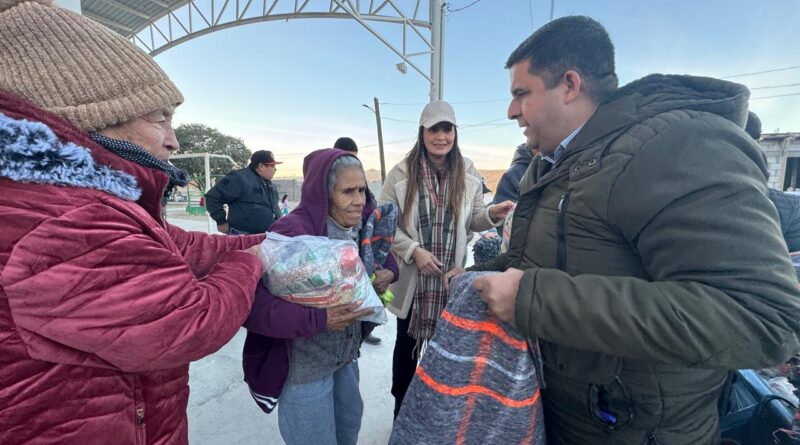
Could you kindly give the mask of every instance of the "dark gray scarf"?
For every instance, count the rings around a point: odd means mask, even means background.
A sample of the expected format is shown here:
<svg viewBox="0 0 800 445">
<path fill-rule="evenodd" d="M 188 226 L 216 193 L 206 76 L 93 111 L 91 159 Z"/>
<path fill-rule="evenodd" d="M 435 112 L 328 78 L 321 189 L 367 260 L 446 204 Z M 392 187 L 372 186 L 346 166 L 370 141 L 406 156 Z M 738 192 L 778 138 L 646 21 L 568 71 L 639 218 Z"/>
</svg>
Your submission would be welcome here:
<svg viewBox="0 0 800 445">
<path fill-rule="evenodd" d="M 118 156 L 142 166 L 155 169 L 163 172 L 167 174 L 169 178 L 169 184 L 164 195 L 168 196 L 175 186 L 185 187 L 189 182 L 189 176 L 187 172 L 157 158 L 141 147 L 128 141 L 116 140 L 103 135 L 97 132 L 89 133 L 90 138 L 105 148 Z"/>
</svg>

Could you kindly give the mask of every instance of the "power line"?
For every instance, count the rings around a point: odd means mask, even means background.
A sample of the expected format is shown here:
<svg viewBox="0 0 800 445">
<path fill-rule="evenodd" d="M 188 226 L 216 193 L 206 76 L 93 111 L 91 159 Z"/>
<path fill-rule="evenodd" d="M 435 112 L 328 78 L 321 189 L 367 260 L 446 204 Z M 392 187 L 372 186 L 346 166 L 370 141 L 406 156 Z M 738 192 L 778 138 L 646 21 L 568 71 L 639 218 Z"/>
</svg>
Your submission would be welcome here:
<svg viewBox="0 0 800 445">
<path fill-rule="evenodd" d="M 505 118 L 498 118 L 490 120 L 473 124 L 466 124 L 458 125 L 459 128 L 465 128 L 485 126 L 492 126 L 505 125 L 511 122 L 501 123 L 496 122 L 508 120 Z M 407 123 L 418 125 L 419 123 L 416 121 L 401 119 L 385 116 L 381 116 L 381 120 L 387 120 L 396 122 Z"/>
<path fill-rule="evenodd" d="M 397 140 L 386 142 L 384 142 L 384 146 L 391 145 L 403 142 L 411 142 L 416 141 L 416 137 L 408 139 L 410 138 Z M 376 147 L 379 145 L 377 144 L 374 144 L 370 145 L 366 145 L 359 147 L 362 148 L 367 148 Z"/>
<path fill-rule="evenodd" d="M 398 122 L 407 123 L 417 124 L 419 122 L 408 120 L 399 119 L 387 116 L 382 116 L 381 118 L 382 120 L 386 120 Z"/>
<path fill-rule="evenodd" d="M 785 94 L 769 96 L 750 98 L 751 101 L 754 100 L 768 99 L 775 98 L 783 97 L 800 95 L 800 93 L 788 93 L 790 94 Z"/>
<path fill-rule="evenodd" d="M 452 9 L 448 3 L 447 7 L 447 11 L 451 13 L 456 12 L 458 12 L 466 9 L 480 2 L 482 0 L 476 0 L 471 3 L 463 7 L 455 9 Z"/>
<path fill-rule="evenodd" d="M 800 86 L 800 83 L 795 83 L 793 84 L 778 85 L 770 86 L 754 87 L 749 89 L 752 90 L 769 89 L 780 88 L 789 87 Z"/>
<path fill-rule="evenodd" d="M 477 100 L 471 101 L 453 102 L 453 104 L 477 104 L 481 103 L 502 102 L 507 102 L 511 100 L 510 98 L 499 98 L 497 99 Z"/>
<path fill-rule="evenodd" d="M 461 125 L 460 128 L 467 128 L 480 126 L 499 125 L 505 125 L 511 122 L 505 122 L 501 124 L 496 124 L 495 122 L 508 120 L 506 119 L 508 118 L 497 118 L 499 119 L 495 119 L 475 124 L 469 124 Z"/>
<path fill-rule="evenodd" d="M 467 124 L 458 127 L 462 130 L 460 133 L 468 133 L 489 130 L 512 123 L 510 122 L 499 124 L 493 123 L 502 120 L 506 120 L 506 117 L 474 124 Z M 402 143 L 410 143 L 416 141 L 416 137 L 412 138 L 408 138 L 395 140 L 387 142 L 384 142 L 384 146 Z M 366 148 L 377 147 L 378 144 L 359 146 L 361 148 Z M 474 128 L 476 127 L 484 127 L 482 128 Z"/>
<path fill-rule="evenodd" d="M 468 101 L 448 102 L 452 105 L 475 104 L 497 102 L 503 102 L 510 101 L 510 98 L 496 98 L 498 99 L 475 100 Z M 380 105 L 399 106 L 423 106 L 428 104 L 427 102 L 425 103 L 420 102 L 414 103 L 398 103 L 384 102 L 380 102 Z"/>
<path fill-rule="evenodd" d="M 749 76 L 768 73 L 783 71 L 791 70 L 800 68 L 800 65 L 796 66 L 793 66 L 775 69 L 761 71 L 748 73 L 739 74 L 722 77 L 720 79 L 727 79 L 741 77 Z"/>
<path fill-rule="evenodd" d="M 533 10 L 532 5 L 532 0 L 529 0 L 529 11 L 531 26 L 532 31 L 534 28 Z"/>
</svg>

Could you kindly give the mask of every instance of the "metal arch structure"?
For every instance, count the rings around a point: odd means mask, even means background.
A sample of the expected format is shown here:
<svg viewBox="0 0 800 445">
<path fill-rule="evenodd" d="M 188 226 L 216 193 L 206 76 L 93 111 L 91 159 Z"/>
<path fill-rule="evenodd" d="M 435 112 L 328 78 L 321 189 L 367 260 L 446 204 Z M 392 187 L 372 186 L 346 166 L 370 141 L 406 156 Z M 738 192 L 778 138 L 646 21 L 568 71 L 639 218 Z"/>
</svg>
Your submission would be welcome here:
<svg viewBox="0 0 800 445">
<path fill-rule="evenodd" d="M 355 20 L 401 58 L 398 68 L 404 75 L 408 65 L 430 83 L 430 101 L 443 99 L 444 19 L 444 0 L 80 0 L 83 15 L 96 21 L 127 38 L 153 56 L 194 38 L 220 30 L 259 22 L 316 18 Z M 402 26 L 402 41 L 394 43 L 371 25 L 376 22 L 390 23 Z M 417 62 L 421 56 L 430 60 L 427 72 Z M 401 1 L 404 7 L 397 6 Z"/>
</svg>

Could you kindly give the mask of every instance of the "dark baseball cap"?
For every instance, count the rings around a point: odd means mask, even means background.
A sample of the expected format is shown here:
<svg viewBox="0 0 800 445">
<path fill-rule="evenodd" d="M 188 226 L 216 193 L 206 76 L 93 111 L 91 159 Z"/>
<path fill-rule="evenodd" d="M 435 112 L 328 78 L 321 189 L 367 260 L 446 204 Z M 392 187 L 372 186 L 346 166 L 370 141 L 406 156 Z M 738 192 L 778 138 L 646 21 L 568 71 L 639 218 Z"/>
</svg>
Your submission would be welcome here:
<svg viewBox="0 0 800 445">
<path fill-rule="evenodd" d="M 258 150 L 252 154 L 250 160 L 251 164 L 266 164 L 271 165 L 283 163 L 275 160 L 274 156 L 272 152 L 267 150 Z"/>
</svg>

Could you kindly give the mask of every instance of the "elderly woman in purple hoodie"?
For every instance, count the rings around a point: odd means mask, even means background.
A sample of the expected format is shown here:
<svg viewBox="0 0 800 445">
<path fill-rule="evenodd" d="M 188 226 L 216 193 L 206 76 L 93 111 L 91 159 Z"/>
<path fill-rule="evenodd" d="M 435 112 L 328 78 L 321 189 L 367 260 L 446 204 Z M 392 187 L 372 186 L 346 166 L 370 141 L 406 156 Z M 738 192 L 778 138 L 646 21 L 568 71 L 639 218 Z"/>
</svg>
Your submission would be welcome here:
<svg viewBox="0 0 800 445">
<path fill-rule="evenodd" d="M 362 325 L 357 319 L 371 310 L 357 311 L 359 303 L 326 309 L 311 308 L 288 302 L 270 294 L 264 285 L 259 283 L 252 312 L 245 324 L 248 333 L 244 349 L 243 366 L 251 394 L 261 408 L 268 413 L 278 404 L 279 427 L 282 438 L 288 445 L 301 444 L 337 445 L 356 444 L 363 411 L 363 404 L 358 387 L 359 375 L 357 359 L 362 338 Z M 303 168 L 304 178 L 299 205 L 287 216 L 279 219 L 270 230 L 288 236 L 310 235 L 325 236 L 331 239 L 351 239 L 360 244 L 359 231 L 377 204 L 368 189 L 362 165 L 352 153 L 334 149 L 314 151 L 305 158 Z M 376 270 L 375 289 L 380 294 L 398 277 L 398 266 L 390 255 L 382 269 Z"/>
</svg>

